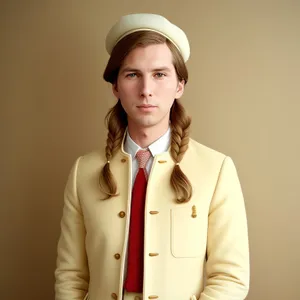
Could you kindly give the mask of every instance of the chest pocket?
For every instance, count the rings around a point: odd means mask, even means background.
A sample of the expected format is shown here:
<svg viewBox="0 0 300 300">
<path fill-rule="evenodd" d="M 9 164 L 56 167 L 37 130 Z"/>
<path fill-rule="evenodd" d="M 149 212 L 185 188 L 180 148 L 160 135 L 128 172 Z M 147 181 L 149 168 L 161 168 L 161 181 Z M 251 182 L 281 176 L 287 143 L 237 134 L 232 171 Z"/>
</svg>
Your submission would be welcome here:
<svg viewBox="0 0 300 300">
<path fill-rule="evenodd" d="M 201 214 L 197 211 L 197 207 L 193 205 L 182 207 L 177 207 L 171 210 L 171 252 L 173 256 L 177 258 L 181 258 L 204 257 L 206 251 L 207 229 L 207 215 L 205 218 L 203 213 Z"/>
</svg>

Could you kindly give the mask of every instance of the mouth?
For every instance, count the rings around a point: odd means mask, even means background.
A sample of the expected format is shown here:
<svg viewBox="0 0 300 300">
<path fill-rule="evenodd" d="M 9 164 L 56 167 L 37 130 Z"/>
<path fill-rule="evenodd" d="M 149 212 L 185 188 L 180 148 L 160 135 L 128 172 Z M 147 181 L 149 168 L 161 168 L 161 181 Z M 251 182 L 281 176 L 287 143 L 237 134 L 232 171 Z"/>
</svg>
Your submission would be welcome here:
<svg viewBox="0 0 300 300">
<path fill-rule="evenodd" d="M 157 107 L 158 106 L 150 105 L 141 105 L 137 106 L 138 110 L 142 111 L 143 112 L 150 112 L 156 109 Z"/>
<path fill-rule="evenodd" d="M 141 108 L 153 108 L 157 106 L 152 105 L 140 105 L 136 107 Z"/>
</svg>

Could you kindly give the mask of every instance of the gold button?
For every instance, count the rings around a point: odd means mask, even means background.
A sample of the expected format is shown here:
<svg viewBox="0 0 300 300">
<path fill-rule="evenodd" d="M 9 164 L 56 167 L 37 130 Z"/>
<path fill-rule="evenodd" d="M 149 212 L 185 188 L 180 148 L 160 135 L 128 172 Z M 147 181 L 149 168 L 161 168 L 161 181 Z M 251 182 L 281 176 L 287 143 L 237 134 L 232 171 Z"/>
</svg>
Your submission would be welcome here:
<svg viewBox="0 0 300 300">
<path fill-rule="evenodd" d="M 117 299 L 117 294 L 113 293 L 112 292 L 111 296 L 113 299 Z"/>
<path fill-rule="evenodd" d="M 121 162 L 124 163 L 126 162 L 126 159 L 122 158 L 124 159 L 121 159 Z"/>
<path fill-rule="evenodd" d="M 120 211 L 122 212 L 118 212 L 120 213 L 118 214 L 120 218 L 124 218 L 126 214 L 125 213 L 124 211 Z"/>
<path fill-rule="evenodd" d="M 138 296 L 135 296 L 134 300 L 142 300 L 142 298 Z"/>
<path fill-rule="evenodd" d="M 116 260 L 120 259 L 120 255 L 121 254 L 117 253 L 114 255 L 115 259 L 118 259 Z"/>
</svg>

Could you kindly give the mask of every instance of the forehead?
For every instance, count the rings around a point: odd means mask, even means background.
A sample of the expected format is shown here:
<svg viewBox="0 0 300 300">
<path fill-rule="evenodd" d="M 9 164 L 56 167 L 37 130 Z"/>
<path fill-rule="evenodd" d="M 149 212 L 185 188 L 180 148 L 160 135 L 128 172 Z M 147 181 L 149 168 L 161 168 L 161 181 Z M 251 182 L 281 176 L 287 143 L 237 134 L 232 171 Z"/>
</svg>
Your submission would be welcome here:
<svg viewBox="0 0 300 300">
<path fill-rule="evenodd" d="M 159 67 L 160 65 L 171 66 L 173 65 L 173 56 L 171 51 L 166 44 L 152 44 L 154 45 L 141 46 L 134 49 L 126 56 L 121 67 L 122 68 L 130 66 L 131 67 L 139 67 L 143 68 L 152 67 Z"/>
</svg>

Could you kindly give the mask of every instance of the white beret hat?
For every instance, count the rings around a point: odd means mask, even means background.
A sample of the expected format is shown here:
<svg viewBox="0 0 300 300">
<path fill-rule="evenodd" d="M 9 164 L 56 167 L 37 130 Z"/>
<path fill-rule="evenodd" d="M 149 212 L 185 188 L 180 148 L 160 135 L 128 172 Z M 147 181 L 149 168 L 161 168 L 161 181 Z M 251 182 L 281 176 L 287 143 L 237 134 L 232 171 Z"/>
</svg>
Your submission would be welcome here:
<svg viewBox="0 0 300 300">
<path fill-rule="evenodd" d="M 139 14 L 133 14 L 122 16 L 118 22 L 111 28 L 106 37 L 106 49 L 109 55 L 111 55 L 112 50 L 119 41 L 126 36 L 134 32 L 138 31 L 147 30 L 156 32 L 162 35 L 171 41 L 178 49 L 182 55 L 185 62 L 189 59 L 190 53 L 190 48 L 188 39 L 184 31 L 177 26 L 173 24 L 164 17 L 156 14 L 149 14 L 141 13 Z"/>
</svg>

